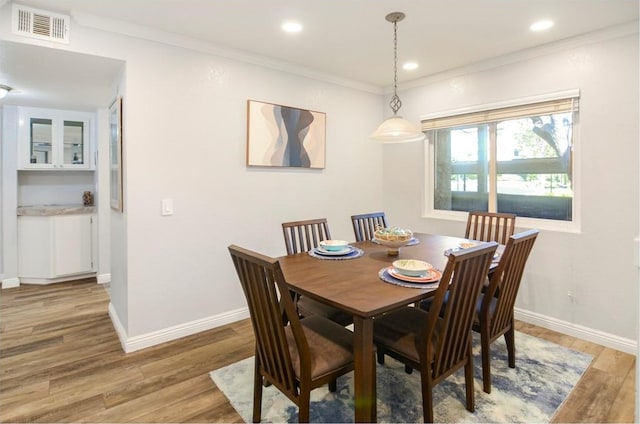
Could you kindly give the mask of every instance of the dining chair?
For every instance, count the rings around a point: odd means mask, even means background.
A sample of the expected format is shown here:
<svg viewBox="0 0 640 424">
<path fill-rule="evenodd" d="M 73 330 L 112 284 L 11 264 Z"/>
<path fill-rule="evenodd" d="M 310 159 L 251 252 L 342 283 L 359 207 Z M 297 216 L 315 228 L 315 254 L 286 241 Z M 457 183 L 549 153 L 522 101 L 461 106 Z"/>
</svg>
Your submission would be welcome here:
<svg viewBox="0 0 640 424">
<path fill-rule="evenodd" d="M 376 212 L 372 213 L 353 215 L 351 217 L 356 242 L 369 240 L 373 239 L 377 227 L 387 228 L 387 224 L 386 217 L 384 212 Z"/>
<path fill-rule="evenodd" d="M 318 246 L 321 241 L 331 239 L 329 227 L 326 218 L 319 218 L 315 219 L 296 221 L 282 223 L 282 227 L 287 254 L 294 254 L 308 251 Z"/>
<path fill-rule="evenodd" d="M 299 318 L 291 297 L 282 293 L 288 293 L 288 288 L 277 260 L 235 245 L 229 245 L 229 250 L 247 302 L 255 338 L 255 365 L 254 369 L 253 422 L 261 422 L 262 390 L 263 385 L 272 384 L 298 406 L 299 411 L 298 422 L 309 422 L 310 394 L 313 389 L 329 383 L 330 390 L 335 391 L 336 387 L 335 380 L 340 376 L 350 372 L 354 369 L 353 354 L 353 333 L 347 329 L 332 321 L 316 315 L 301 319 Z"/>
<path fill-rule="evenodd" d="M 319 246 L 320 241 L 331 239 L 329 227 L 326 218 L 319 218 L 307 220 L 295 221 L 282 223 L 283 233 L 287 254 L 290 255 L 308 251 Z M 301 296 L 295 295 L 297 308 L 300 316 L 305 317 L 313 315 L 319 315 L 330 319 L 344 326 L 349 325 L 353 323 L 353 315 L 335 308 L 331 306 L 305 296 Z"/>
<path fill-rule="evenodd" d="M 471 413 L 475 410 L 474 395 L 473 366 L 471 347 L 471 327 L 474 319 L 476 302 L 498 244 L 494 242 L 487 242 L 471 248 L 458 251 L 450 254 L 439 284 L 433 295 L 433 308 L 428 311 L 408 305 L 374 319 L 374 339 L 377 349 L 378 363 L 384 364 L 384 355 L 388 355 L 400 361 L 410 368 L 420 370 L 424 419 L 425 422 L 433 422 L 433 387 L 464 366 L 465 371 L 466 407 Z M 444 308 L 442 316 L 439 313 L 441 307 Z M 448 299 L 444 302 L 446 294 Z"/>
<path fill-rule="evenodd" d="M 468 216 L 465 234 L 465 238 L 480 241 L 496 241 L 505 246 L 509 237 L 514 234 L 515 227 L 516 215 L 508 213 L 497 213 L 478 211 L 469 211 Z"/>
<path fill-rule="evenodd" d="M 514 306 L 527 260 L 540 231 L 533 229 L 515 234 L 509 238 L 499 264 L 492 276 L 488 287 L 479 297 L 477 304 L 477 315 L 472 326 L 473 330 L 480 333 L 483 380 L 483 390 L 487 393 L 491 393 L 490 350 L 490 345 L 504 334 L 508 355 L 508 364 L 510 368 L 515 368 L 515 343 Z"/>
</svg>

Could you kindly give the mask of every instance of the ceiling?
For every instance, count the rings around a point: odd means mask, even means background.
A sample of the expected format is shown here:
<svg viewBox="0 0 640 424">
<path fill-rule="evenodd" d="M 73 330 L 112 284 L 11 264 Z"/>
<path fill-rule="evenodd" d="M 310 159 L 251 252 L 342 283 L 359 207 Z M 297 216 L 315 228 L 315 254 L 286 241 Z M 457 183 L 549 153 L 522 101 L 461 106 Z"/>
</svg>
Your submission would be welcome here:
<svg viewBox="0 0 640 424">
<path fill-rule="evenodd" d="M 386 14 L 396 11 L 405 12 L 406 18 L 398 24 L 398 60 L 400 65 L 407 60 L 417 61 L 419 68 L 413 71 L 398 70 L 398 84 L 476 63 L 627 23 L 638 22 L 638 0 L 205 0 L 20 0 L 20 4 L 73 16 L 70 36 L 73 41 L 73 25 L 99 22 L 102 27 L 117 32 L 131 27 L 130 23 L 146 34 L 172 34 L 207 43 L 220 51 L 232 52 L 237 57 L 250 57 L 281 64 L 286 67 L 362 84 L 377 89 L 393 85 L 393 25 L 385 20 Z M 42 79 L 36 72 L 31 76 L 15 71 L 17 51 L 7 52 L 3 42 L 0 46 L 0 82 L 18 87 L 21 78 Z M 279 26 L 286 19 L 298 20 L 305 27 L 299 34 L 284 34 Z M 533 33 L 528 28 L 531 23 L 542 18 L 552 19 L 556 24 L 547 32 Z M 102 66 L 101 58 L 88 58 L 87 66 Z M 20 62 L 26 59 L 34 51 L 19 55 Z M 15 80 L 5 81 L 10 76 Z"/>
</svg>

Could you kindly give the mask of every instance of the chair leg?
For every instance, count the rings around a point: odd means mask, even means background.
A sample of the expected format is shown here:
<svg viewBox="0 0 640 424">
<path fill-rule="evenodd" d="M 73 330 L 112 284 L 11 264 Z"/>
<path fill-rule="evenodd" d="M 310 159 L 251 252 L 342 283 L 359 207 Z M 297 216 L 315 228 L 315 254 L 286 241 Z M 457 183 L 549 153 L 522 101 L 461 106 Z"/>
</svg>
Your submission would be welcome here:
<svg viewBox="0 0 640 424">
<path fill-rule="evenodd" d="M 473 369 L 473 362 L 471 352 L 469 349 L 469 355 L 467 361 L 465 365 L 465 380 L 466 396 L 467 410 L 471 412 L 475 412 L 474 386 Z"/>
<path fill-rule="evenodd" d="M 254 370 L 254 385 L 253 408 L 253 412 L 252 421 L 255 423 L 259 423 L 261 420 L 261 407 L 262 395 L 263 379 L 259 371 L 259 366 L 256 359 Z"/>
<path fill-rule="evenodd" d="M 384 352 L 378 347 L 376 355 L 377 355 L 377 360 L 378 364 L 384 364 Z"/>
<path fill-rule="evenodd" d="M 511 324 L 511 325 L 508 331 L 504 335 L 508 353 L 508 364 L 510 368 L 515 368 L 515 333 L 514 329 L 513 318 Z"/>
<path fill-rule="evenodd" d="M 408 374 L 412 374 L 413 370 L 414 369 L 410 366 L 405 364 L 405 372 Z"/>
<path fill-rule="evenodd" d="M 433 386 L 430 377 L 430 371 L 427 366 L 427 369 L 421 369 L 421 378 L 423 409 L 423 419 L 425 423 L 433 423 L 434 419 L 433 412 Z"/>
<path fill-rule="evenodd" d="M 488 335 L 482 332 L 481 337 L 481 351 L 483 383 L 483 390 L 487 393 L 491 393 L 491 380 L 490 357 L 490 343 Z"/>
<path fill-rule="evenodd" d="M 299 400 L 299 410 L 298 423 L 308 423 L 310 416 L 310 390 L 301 390 Z"/>
<path fill-rule="evenodd" d="M 328 385 L 330 393 L 331 392 L 336 392 L 337 390 L 337 379 L 334 379 L 330 381 Z"/>
</svg>

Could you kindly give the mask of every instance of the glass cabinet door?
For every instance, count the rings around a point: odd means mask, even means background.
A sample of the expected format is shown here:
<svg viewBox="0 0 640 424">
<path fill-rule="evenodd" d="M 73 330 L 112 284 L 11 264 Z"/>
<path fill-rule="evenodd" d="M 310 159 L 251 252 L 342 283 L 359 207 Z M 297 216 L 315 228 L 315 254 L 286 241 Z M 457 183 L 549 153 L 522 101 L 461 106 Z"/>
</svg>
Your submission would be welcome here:
<svg viewBox="0 0 640 424">
<path fill-rule="evenodd" d="M 53 124 L 51 119 L 31 118 L 30 121 L 30 163 L 35 164 L 53 164 L 53 153 L 52 149 L 53 139 Z"/>
<path fill-rule="evenodd" d="M 19 139 L 18 152 L 19 170 L 95 170 L 95 165 L 92 146 L 93 145 L 95 114 L 90 112 L 26 107 L 18 107 L 18 133 Z"/>
<path fill-rule="evenodd" d="M 75 165 L 80 165 L 84 164 L 84 146 L 85 141 L 84 138 L 84 121 L 69 121 L 65 120 L 63 127 L 63 164 L 66 165 L 70 164 Z"/>
</svg>

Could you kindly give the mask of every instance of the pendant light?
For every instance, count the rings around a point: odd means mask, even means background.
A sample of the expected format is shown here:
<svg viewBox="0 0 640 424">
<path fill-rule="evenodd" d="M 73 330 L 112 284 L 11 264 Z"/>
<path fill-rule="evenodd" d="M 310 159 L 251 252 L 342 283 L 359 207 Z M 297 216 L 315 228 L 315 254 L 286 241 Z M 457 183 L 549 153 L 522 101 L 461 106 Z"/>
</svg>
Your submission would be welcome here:
<svg viewBox="0 0 640 424">
<path fill-rule="evenodd" d="M 390 102 L 390 106 L 395 115 L 382 122 L 378 128 L 370 136 L 371 139 L 380 141 L 386 143 L 399 143 L 421 141 L 425 139 L 425 135 L 413 124 L 397 114 L 402 104 L 397 92 L 397 22 L 405 19 L 405 14 L 401 12 L 394 12 L 387 15 L 385 19 L 394 24 L 394 94 Z"/>
<path fill-rule="evenodd" d="M 6 85 L 0 84 L 0 99 L 5 97 L 12 89 L 12 88 Z"/>
</svg>

